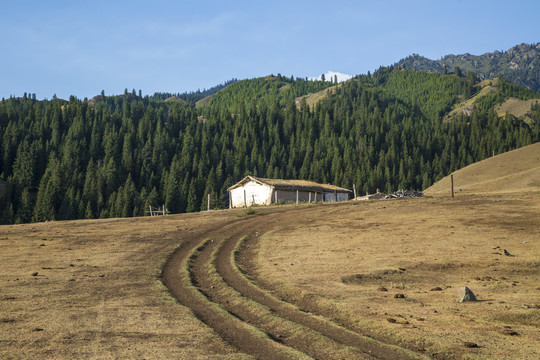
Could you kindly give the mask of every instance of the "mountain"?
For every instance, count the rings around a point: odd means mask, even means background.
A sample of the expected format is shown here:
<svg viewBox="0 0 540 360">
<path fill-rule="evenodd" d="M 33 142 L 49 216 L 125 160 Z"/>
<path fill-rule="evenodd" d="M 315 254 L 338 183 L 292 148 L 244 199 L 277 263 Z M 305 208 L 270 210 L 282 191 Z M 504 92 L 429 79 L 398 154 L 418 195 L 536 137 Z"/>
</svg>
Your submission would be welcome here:
<svg viewBox="0 0 540 360">
<path fill-rule="evenodd" d="M 523 43 L 502 52 L 496 51 L 479 55 L 472 55 L 468 53 L 457 55 L 447 55 L 439 60 L 432 60 L 417 54 L 414 54 L 396 63 L 395 66 L 418 70 L 443 73 L 446 66 L 448 72 L 454 72 L 457 66 L 465 73 L 470 71 L 476 73 L 479 79 L 483 80 L 502 76 L 507 79 L 516 84 L 522 85 L 536 91 L 540 91 L 540 43 L 528 45 Z"/>
<path fill-rule="evenodd" d="M 90 100 L 81 100 L 72 95 L 68 101 L 57 99 L 37 101 L 31 97 L 13 98 L 0 102 L 0 178 L 6 182 L 0 200 L 0 223 L 21 223 L 33 221 L 142 216 L 149 207 L 165 205 L 172 213 L 198 211 L 206 208 L 209 194 L 213 208 L 226 208 L 228 204 L 228 188 L 246 175 L 287 179 L 305 179 L 350 188 L 354 184 L 359 192 L 393 191 L 399 188 L 423 189 L 456 170 L 487 157 L 540 141 L 540 102 L 519 105 L 529 119 L 517 118 L 510 114 L 500 117 L 494 109 L 511 98 L 526 101 L 540 98 L 539 94 L 502 78 L 479 87 L 474 77 L 433 73 L 390 67 L 380 69 L 372 75 L 360 75 L 336 85 L 329 81 L 311 81 L 278 75 L 239 81 L 220 89 L 198 108 L 192 101 L 168 96 L 138 96 L 133 92 L 115 96 L 100 95 Z M 470 111 L 457 110 L 462 103 L 474 99 Z M 450 121 L 444 121 L 455 110 Z"/>
</svg>

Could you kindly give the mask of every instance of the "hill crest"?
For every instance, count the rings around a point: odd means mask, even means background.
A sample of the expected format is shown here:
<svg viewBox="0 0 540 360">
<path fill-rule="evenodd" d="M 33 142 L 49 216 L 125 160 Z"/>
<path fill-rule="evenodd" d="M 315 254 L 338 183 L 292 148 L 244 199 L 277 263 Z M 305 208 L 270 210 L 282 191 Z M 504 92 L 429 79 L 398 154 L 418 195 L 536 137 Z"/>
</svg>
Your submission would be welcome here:
<svg viewBox="0 0 540 360">
<path fill-rule="evenodd" d="M 532 44 L 528 44 L 522 43 L 502 52 L 497 50 L 479 55 L 473 55 L 469 53 L 457 55 L 450 54 L 443 57 L 439 60 L 432 60 L 417 54 L 412 55 L 399 61 L 395 65 L 410 69 L 442 73 L 446 70 L 451 73 L 457 67 L 466 72 L 472 71 L 482 80 L 498 77 L 502 75 L 509 80 L 515 83 L 529 88 L 536 91 L 540 91 L 540 43 Z"/>
<path fill-rule="evenodd" d="M 454 188 L 456 192 L 456 196 L 474 194 L 540 191 L 540 142 L 479 161 L 454 172 Z M 423 194 L 435 196 L 450 196 L 450 185 L 451 180 L 449 175 L 434 184 L 425 190 Z"/>
</svg>

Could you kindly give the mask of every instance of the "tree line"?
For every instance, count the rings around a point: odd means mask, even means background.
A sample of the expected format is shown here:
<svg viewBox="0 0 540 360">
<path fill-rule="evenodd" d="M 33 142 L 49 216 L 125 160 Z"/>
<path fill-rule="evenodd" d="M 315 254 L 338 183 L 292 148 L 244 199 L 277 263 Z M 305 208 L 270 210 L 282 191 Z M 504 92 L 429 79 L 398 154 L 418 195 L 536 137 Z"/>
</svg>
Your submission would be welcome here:
<svg viewBox="0 0 540 360">
<path fill-rule="evenodd" d="M 142 97 L 130 92 L 120 96 L 100 96 L 91 101 L 79 99 L 40 101 L 28 96 L 3 100 L 0 104 L 0 178 L 7 182 L 6 193 L 0 200 L 0 220 L 3 224 L 51 220 L 137 216 L 145 215 L 148 207 L 164 204 L 173 213 L 198 211 L 206 208 L 207 194 L 211 195 L 213 209 L 228 206 L 227 188 L 248 174 L 261 177 L 308 179 L 349 188 L 354 184 L 362 192 L 392 191 L 398 188 L 422 189 L 455 170 L 476 161 L 540 140 L 540 105 L 532 105 L 530 124 L 508 115 L 500 119 L 492 108 L 475 110 L 469 115 L 462 114 L 454 121 L 444 123 L 441 119 L 458 97 L 472 91 L 470 79 L 390 68 L 379 70 L 371 76 L 359 76 L 338 86 L 312 109 L 304 100 L 298 103 L 296 97 L 336 85 L 331 82 L 315 82 L 279 76 L 235 82 L 215 95 L 205 107 L 198 109 L 191 103 L 164 102 L 161 97 Z"/>
</svg>

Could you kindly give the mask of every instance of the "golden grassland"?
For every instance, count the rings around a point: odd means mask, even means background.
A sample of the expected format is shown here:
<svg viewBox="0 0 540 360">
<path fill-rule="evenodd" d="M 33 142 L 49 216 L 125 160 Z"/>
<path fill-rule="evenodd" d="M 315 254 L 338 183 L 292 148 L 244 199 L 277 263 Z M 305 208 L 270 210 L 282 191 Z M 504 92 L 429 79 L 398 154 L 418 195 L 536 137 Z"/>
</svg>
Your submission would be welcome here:
<svg viewBox="0 0 540 360">
<path fill-rule="evenodd" d="M 540 356 L 540 310 L 536 308 L 540 303 L 540 193 L 524 195 L 485 196 L 466 196 L 454 199 L 434 198 L 361 202 L 357 205 L 349 204 L 325 210 L 323 206 L 307 210 L 290 222 L 279 225 L 261 241 L 258 257 L 260 276 L 282 292 L 296 293 L 298 298 L 315 299 L 321 306 L 334 308 L 338 318 L 347 319 L 378 334 L 384 334 L 399 341 L 416 342 L 427 349 L 427 355 L 499 358 L 535 358 Z M 474 303 L 458 303 L 457 289 L 467 285 L 481 301 Z M 479 348 L 464 350 L 467 342 L 474 342 Z M 514 256 L 502 255 L 505 248 Z M 405 298 L 393 298 L 397 294 L 403 294 Z"/>
<path fill-rule="evenodd" d="M 460 196 L 474 194 L 490 194 L 507 193 L 511 192 L 516 193 L 524 193 L 530 191 L 540 191 L 540 143 L 536 143 L 522 148 L 489 158 L 461 169 L 453 173 L 454 177 L 454 182 L 455 196 Z M 451 178 L 448 176 L 424 191 L 425 195 L 449 195 L 451 192 Z"/>
<path fill-rule="evenodd" d="M 287 224 L 280 224 L 261 241 L 258 257 L 260 276 L 284 292 L 300 293 L 299 297 L 316 299 L 321 305 L 336 309 L 338 316 L 396 339 L 421 344 L 434 356 L 465 358 L 514 358 L 527 359 L 540 357 L 540 144 L 535 144 L 485 160 L 454 172 L 455 198 L 450 198 L 450 177 L 445 178 L 425 191 L 428 198 L 361 202 L 325 210 L 314 207 Z M 458 303 L 457 289 L 464 286 L 470 287 L 480 301 L 473 303 Z M 468 342 L 477 344 L 478 348 L 463 350 Z M 395 294 L 403 294 L 405 298 L 395 298 Z M 508 251 L 512 256 L 504 256 L 504 250 Z"/>
<path fill-rule="evenodd" d="M 503 103 L 497 106 L 495 109 L 499 117 L 504 116 L 507 112 L 519 118 L 527 115 L 531 111 L 531 107 L 533 104 L 540 103 L 539 99 L 522 100 L 515 98 L 509 98 Z M 528 121 L 531 119 L 527 117 Z"/>
<path fill-rule="evenodd" d="M 62 359 L 101 358 L 147 358 L 218 359 L 245 358 L 244 354 L 239 354 L 193 316 L 190 310 L 175 303 L 159 280 L 161 269 L 168 255 L 191 234 L 228 221 L 232 213 L 222 211 L 209 213 L 142 218 L 52 222 L 0 227 L 0 358 L 49 358 Z"/>
</svg>

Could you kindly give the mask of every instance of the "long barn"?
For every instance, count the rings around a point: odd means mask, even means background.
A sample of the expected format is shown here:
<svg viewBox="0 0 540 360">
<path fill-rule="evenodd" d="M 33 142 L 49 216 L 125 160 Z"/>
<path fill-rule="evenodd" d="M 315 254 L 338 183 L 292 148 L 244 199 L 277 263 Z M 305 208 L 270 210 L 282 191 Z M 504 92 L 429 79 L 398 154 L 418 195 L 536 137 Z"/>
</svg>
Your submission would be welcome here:
<svg viewBox="0 0 540 360">
<path fill-rule="evenodd" d="M 229 208 L 244 207 L 248 207 L 254 205 L 267 205 L 280 202 L 332 202 L 349 200 L 351 194 L 350 190 L 331 185 L 320 184 L 315 182 L 303 180 L 289 180 L 260 178 L 252 176 L 247 176 L 239 182 L 229 188 Z"/>
</svg>

